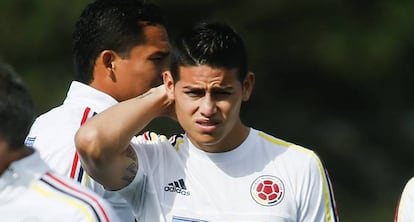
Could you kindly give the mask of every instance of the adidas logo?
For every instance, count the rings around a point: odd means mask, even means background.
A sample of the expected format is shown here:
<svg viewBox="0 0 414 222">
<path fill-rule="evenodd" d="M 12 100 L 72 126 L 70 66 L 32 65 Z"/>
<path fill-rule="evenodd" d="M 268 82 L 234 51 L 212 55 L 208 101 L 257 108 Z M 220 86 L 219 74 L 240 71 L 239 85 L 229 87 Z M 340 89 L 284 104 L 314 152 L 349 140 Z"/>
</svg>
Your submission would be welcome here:
<svg viewBox="0 0 414 222">
<path fill-rule="evenodd" d="M 185 196 L 189 196 L 190 194 L 186 187 L 183 179 L 179 179 L 178 181 L 174 181 L 170 183 L 166 186 L 164 187 L 164 191 L 169 192 L 175 192 Z"/>
</svg>

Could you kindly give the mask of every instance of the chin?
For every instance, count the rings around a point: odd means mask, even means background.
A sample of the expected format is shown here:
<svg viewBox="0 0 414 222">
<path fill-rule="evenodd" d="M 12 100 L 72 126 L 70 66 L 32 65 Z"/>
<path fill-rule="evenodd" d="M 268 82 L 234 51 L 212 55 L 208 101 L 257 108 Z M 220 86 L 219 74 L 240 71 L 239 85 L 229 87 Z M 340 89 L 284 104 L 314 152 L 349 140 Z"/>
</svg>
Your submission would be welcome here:
<svg viewBox="0 0 414 222">
<path fill-rule="evenodd" d="M 221 138 L 214 137 L 211 135 L 201 135 L 197 137 L 195 137 L 195 138 L 198 144 L 200 144 L 202 146 L 214 146 L 218 144 L 221 140 Z"/>
</svg>

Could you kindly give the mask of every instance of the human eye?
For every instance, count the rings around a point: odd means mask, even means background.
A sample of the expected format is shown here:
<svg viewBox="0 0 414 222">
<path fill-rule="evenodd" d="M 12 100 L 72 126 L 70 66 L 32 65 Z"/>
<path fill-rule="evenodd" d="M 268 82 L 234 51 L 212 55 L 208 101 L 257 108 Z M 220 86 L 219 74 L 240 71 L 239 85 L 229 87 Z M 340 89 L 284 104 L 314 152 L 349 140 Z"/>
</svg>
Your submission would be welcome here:
<svg viewBox="0 0 414 222">
<path fill-rule="evenodd" d="M 205 94 L 203 90 L 194 89 L 191 89 L 187 90 L 184 92 L 187 96 L 195 98 L 196 97 L 201 97 L 205 95 L 203 94 Z"/>
<path fill-rule="evenodd" d="M 217 91 L 216 93 L 220 95 L 229 95 L 233 94 L 229 91 L 223 91 L 225 90 L 221 91 Z"/>
<path fill-rule="evenodd" d="M 165 60 L 167 60 L 165 59 L 169 56 L 168 55 L 167 53 L 156 53 L 152 55 L 148 58 L 148 59 L 155 62 L 161 62 Z"/>
<path fill-rule="evenodd" d="M 153 56 L 149 57 L 149 60 L 153 61 L 157 61 L 155 62 L 160 61 L 161 61 L 165 59 L 165 56 L 159 56 L 161 55 L 157 56 Z"/>
<path fill-rule="evenodd" d="M 225 90 L 219 89 L 221 90 L 216 90 L 213 92 L 213 96 L 217 98 L 218 99 L 224 99 L 232 95 L 232 92 L 229 90 Z"/>
</svg>

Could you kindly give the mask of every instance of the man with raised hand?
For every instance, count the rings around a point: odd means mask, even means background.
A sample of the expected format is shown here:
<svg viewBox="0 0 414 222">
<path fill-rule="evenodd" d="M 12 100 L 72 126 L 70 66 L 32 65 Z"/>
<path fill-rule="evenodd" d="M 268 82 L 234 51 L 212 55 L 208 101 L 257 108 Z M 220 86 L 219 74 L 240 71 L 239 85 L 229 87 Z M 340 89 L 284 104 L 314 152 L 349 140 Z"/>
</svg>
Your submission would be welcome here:
<svg viewBox="0 0 414 222">
<path fill-rule="evenodd" d="M 26 140 L 27 145 L 39 148 L 40 155 L 54 170 L 89 187 L 107 199 L 119 213 L 122 221 L 134 221 L 133 215 L 126 202 L 116 194 L 108 193 L 98 184 L 86 175 L 78 159 L 74 142 L 74 136 L 79 127 L 90 117 L 117 103 L 137 96 L 162 83 L 161 73 L 167 68 L 167 61 L 169 53 L 169 42 L 167 33 L 160 10 L 156 5 L 137 0 L 96 0 L 85 8 L 76 24 L 73 36 L 73 56 L 76 74 L 76 78 L 71 84 L 63 104 L 43 114 L 36 119 Z"/>
</svg>

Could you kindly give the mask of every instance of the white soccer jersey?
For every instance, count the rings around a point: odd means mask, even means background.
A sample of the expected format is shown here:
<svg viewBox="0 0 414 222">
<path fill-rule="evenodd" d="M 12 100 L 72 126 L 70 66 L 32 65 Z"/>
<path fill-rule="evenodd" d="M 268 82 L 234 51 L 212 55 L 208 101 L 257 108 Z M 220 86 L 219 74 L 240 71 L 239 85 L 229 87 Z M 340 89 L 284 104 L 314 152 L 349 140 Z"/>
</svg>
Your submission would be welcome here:
<svg viewBox="0 0 414 222">
<path fill-rule="evenodd" d="M 13 162 L 10 166 L 0 177 L 0 220 L 10 222 L 36 221 L 49 222 L 99 222 L 114 222 L 121 221 L 113 210 L 105 201 L 94 193 L 83 187 L 80 184 L 52 172 L 45 162 L 44 163 L 37 151 L 32 154 L 20 160 Z"/>
<path fill-rule="evenodd" d="M 76 133 L 80 126 L 90 117 L 100 112 L 117 103 L 115 99 L 108 95 L 89 86 L 73 80 L 63 104 L 39 116 L 35 121 L 26 139 L 26 145 L 34 147 L 39 150 L 41 158 L 56 172 L 71 178 L 90 188 L 106 199 L 118 213 L 123 222 L 134 221 L 134 217 L 131 212 L 129 205 L 119 195 L 106 192 L 102 186 L 86 175 L 79 161 L 75 146 L 74 139 Z"/>
<path fill-rule="evenodd" d="M 331 222 L 338 221 L 332 190 L 325 169 L 317 155 L 312 151 L 290 143 L 282 141 L 260 131 L 251 128 L 248 138 L 237 148 L 223 153 L 207 153 L 193 146 L 186 136 L 171 137 L 169 141 L 157 138 L 155 134 L 145 134 L 140 138 L 136 138 L 133 144 L 138 156 L 139 166 L 138 173 L 131 184 L 119 191 L 132 205 L 140 221 L 166 221 L 170 222 L 191 221 L 239 221 L 318 222 Z"/>
<path fill-rule="evenodd" d="M 395 217 L 395 222 L 413 222 L 414 220 L 414 212 L 413 214 L 414 208 L 414 177 L 412 177 L 406 184 L 402 193 Z"/>
</svg>

